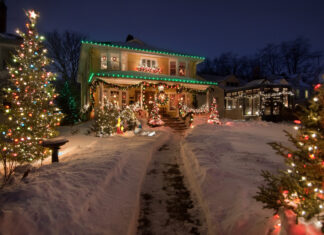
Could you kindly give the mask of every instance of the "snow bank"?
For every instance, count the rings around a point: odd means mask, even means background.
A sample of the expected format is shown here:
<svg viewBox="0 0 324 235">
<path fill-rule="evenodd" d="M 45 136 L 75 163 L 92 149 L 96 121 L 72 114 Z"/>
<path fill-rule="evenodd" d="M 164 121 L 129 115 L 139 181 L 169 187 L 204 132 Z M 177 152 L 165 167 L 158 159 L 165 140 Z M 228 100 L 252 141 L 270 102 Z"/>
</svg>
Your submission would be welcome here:
<svg viewBox="0 0 324 235">
<path fill-rule="evenodd" d="M 278 124 L 255 121 L 246 122 L 242 121 L 224 121 L 222 126 L 206 124 L 198 125 L 188 133 L 181 146 L 181 155 L 184 163 L 185 171 L 191 185 L 192 190 L 197 194 L 201 205 L 206 215 L 210 234 L 247 234 L 251 235 L 270 234 L 278 234 L 273 225 L 276 220 L 272 217 L 274 211 L 262 209 L 262 204 L 255 201 L 252 197 L 257 192 L 257 187 L 264 180 L 260 176 L 260 170 L 262 169 L 274 172 L 279 169 L 285 167 L 282 157 L 278 156 L 267 143 L 273 141 L 279 141 L 287 144 L 287 139 L 283 132 L 283 128 L 292 132 L 292 126 L 282 124 Z M 203 123 L 201 120 L 197 123 Z"/>
<path fill-rule="evenodd" d="M 78 133 L 72 136 L 70 128 L 62 128 L 62 135 L 66 136 L 70 142 L 61 149 L 60 163 L 56 164 L 45 165 L 30 173 L 27 179 L 6 188 L 0 192 L 0 234 L 134 234 L 136 229 L 139 207 L 140 191 L 147 167 L 153 151 L 166 141 L 168 134 L 160 132 L 154 137 L 140 136 L 117 136 L 106 138 L 98 138 L 83 134 L 85 129 L 71 131 Z"/>
</svg>

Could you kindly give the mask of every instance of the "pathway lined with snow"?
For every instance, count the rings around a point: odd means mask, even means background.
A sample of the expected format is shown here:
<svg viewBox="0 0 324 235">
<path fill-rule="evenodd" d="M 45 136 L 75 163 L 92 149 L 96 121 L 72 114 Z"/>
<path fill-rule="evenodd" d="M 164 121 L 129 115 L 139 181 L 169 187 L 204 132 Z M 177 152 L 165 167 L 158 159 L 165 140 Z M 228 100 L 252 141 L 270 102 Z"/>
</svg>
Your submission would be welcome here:
<svg viewBox="0 0 324 235">
<path fill-rule="evenodd" d="M 153 153 L 169 137 L 164 133 L 159 132 L 155 137 L 136 136 L 130 137 L 118 136 L 106 138 L 99 138 L 80 134 L 67 137 L 71 141 L 61 150 L 66 154 L 62 154 L 60 163 L 43 166 L 31 172 L 23 182 L 19 181 L 22 176 L 16 175 L 16 183 L 0 191 L 0 234 L 22 235 L 31 234 L 81 234 L 134 234 L 136 230 L 139 205 L 140 191 L 147 167 Z"/>
<path fill-rule="evenodd" d="M 146 176 L 141 193 L 141 208 L 137 235 L 162 234 L 207 234 L 204 218 L 199 210 L 197 202 L 187 187 L 187 182 L 182 173 L 182 167 L 180 159 L 180 145 L 181 139 L 180 134 L 175 134 L 171 136 L 170 140 L 163 145 L 153 154 L 152 159 L 148 167 Z"/>
</svg>

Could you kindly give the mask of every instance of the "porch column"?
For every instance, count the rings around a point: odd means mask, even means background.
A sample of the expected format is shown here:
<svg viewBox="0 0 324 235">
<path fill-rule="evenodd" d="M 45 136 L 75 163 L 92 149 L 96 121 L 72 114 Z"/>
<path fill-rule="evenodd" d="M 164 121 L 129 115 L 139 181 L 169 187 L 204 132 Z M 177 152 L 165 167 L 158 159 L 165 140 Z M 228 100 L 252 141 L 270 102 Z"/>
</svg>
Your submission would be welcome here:
<svg viewBox="0 0 324 235">
<path fill-rule="evenodd" d="M 207 89 L 206 97 L 206 101 L 208 109 L 209 109 L 210 105 L 209 104 L 209 96 L 210 92 L 209 94 L 209 89 Z"/>
<path fill-rule="evenodd" d="M 141 84 L 140 89 L 140 93 L 141 91 L 140 96 L 140 106 L 142 110 L 143 108 L 143 84 Z"/>
<path fill-rule="evenodd" d="M 103 101 L 103 84 L 101 81 L 99 84 L 99 101 L 102 105 Z"/>
</svg>

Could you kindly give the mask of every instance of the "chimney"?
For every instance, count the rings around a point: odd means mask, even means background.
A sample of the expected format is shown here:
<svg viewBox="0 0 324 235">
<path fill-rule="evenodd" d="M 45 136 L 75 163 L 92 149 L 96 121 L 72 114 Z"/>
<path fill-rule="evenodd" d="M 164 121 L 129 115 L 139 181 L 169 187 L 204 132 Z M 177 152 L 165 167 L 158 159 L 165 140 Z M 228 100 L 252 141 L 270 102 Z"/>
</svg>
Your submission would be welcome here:
<svg viewBox="0 0 324 235">
<path fill-rule="evenodd" d="M 129 33 L 126 39 L 126 42 L 130 42 L 128 41 L 134 40 L 134 36 L 130 34 Z"/>
<path fill-rule="evenodd" d="M 4 2 L 4 0 L 0 0 L 0 33 L 6 33 L 7 17 L 7 8 Z"/>
</svg>

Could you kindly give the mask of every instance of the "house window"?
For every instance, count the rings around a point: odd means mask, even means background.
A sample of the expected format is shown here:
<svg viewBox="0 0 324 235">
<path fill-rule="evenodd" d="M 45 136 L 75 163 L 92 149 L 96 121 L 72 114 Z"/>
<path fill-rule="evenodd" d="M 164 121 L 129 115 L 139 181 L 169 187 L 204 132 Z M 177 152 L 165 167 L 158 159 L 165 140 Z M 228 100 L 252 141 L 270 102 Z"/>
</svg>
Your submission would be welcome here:
<svg viewBox="0 0 324 235">
<path fill-rule="evenodd" d="M 180 62 L 179 64 L 179 68 L 178 73 L 180 76 L 185 76 L 186 74 L 186 63 L 184 62 Z"/>
<path fill-rule="evenodd" d="M 176 75 L 176 61 L 170 61 L 170 75 L 174 75 L 172 76 Z"/>
<path fill-rule="evenodd" d="M 145 67 L 154 68 L 158 65 L 157 64 L 156 60 L 148 59 L 142 59 L 141 61 L 141 65 Z"/>
<path fill-rule="evenodd" d="M 119 70 L 120 66 L 120 62 L 119 55 L 117 54 L 112 54 L 110 55 L 110 59 L 111 69 L 114 70 Z"/>
<path fill-rule="evenodd" d="M 308 90 L 305 90 L 305 98 L 308 99 L 309 95 Z"/>
<path fill-rule="evenodd" d="M 296 95 L 298 99 L 300 95 L 300 93 L 299 89 L 296 89 Z"/>
<path fill-rule="evenodd" d="M 111 91 L 110 96 L 110 97 L 109 101 L 115 104 L 116 105 L 120 104 L 119 103 L 119 91 Z"/>
<path fill-rule="evenodd" d="M 107 55 L 105 54 L 101 54 L 101 69 L 103 70 L 107 69 Z"/>
</svg>

